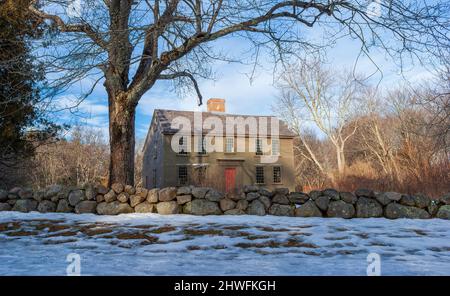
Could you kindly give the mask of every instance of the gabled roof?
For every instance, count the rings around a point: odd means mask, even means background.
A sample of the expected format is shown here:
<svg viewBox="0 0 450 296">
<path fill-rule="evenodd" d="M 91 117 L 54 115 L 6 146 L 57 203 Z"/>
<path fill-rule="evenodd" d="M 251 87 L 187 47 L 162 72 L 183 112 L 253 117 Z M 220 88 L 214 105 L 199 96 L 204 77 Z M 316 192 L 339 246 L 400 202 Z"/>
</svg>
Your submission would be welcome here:
<svg viewBox="0 0 450 296">
<path fill-rule="evenodd" d="M 184 111 L 171 110 L 159 109 L 155 109 L 153 115 L 151 124 L 144 145 L 143 150 L 145 150 L 152 127 L 156 124 L 158 125 L 162 134 L 175 134 L 180 130 L 171 128 L 171 124 L 176 117 L 183 117 L 188 119 L 191 123 L 191 133 L 194 134 L 194 113 L 201 113 L 203 122 L 207 118 L 213 116 L 220 119 L 222 122 L 224 130 L 226 127 L 226 118 L 243 118 L 244 120 L 250 117 L 256 118 L 257 122 L 261 118 L 265 118 L 267 121 L 267 126 L 266 130 L 270 137 L 271 127 L 271 118 L 277 118 L 273 116 L 264 116 L 244 115 L 210 112 Z M 290 130 L 285 122 L 281 120 L 278 120 L 279 124 L 279 138 L 292 138 L 296 137 L 296 134 Z M 244 130 L 246 134 L 241 136 L 249 136 L 248 127 Z M 211 130 L 203 129 L 203 134 L 207 134 Z M 236 129 L 235 130 L 235 135 L 238 135 Z"/>
<path fill-rule="evenodd" d="M 183 117 L 188 119 L 191 123 L 191 132 L 194 133 L 194 114 L 197 113 L 197 114 L 201 113 L 202 118 L 203 122 L 207 117 L 213 117 L 217 118 L 222 121 L 223 127 L 225 132 L 226 124 L 227 120 L 240 118 L 244 119 L 251 118 L 255 118 L 258 123 L 260 122 L 260 119 L 264 118 L 266 121 L 265 125 L 267 133 L 270 137 L 271 129 L 271 119 L 277 119 L 273 116 L 265 116 L 243 115 L 222 113 L 210 112 L 179 111 L 174 110 L 170 110 L 156 109 L 154 112 L 154 118 L 161 128 L 161 132 L 164 134 L 174 134 L 180 130 L 171 128 L 171 124 L 176 117 Z M 285 122 L 278 120 L 279 124 L 279 137 L 292 138 L 296 136 L 296 134 L 290 130 Z M 246 127 L 245 132 L 245 136 L 249 135 L 248 127 Z M 203 128 L 203 133 L 205 134 L 211 131 Z M 238 132 L 235 127 L 234 131 L 236 136 Z"/>
</svg>

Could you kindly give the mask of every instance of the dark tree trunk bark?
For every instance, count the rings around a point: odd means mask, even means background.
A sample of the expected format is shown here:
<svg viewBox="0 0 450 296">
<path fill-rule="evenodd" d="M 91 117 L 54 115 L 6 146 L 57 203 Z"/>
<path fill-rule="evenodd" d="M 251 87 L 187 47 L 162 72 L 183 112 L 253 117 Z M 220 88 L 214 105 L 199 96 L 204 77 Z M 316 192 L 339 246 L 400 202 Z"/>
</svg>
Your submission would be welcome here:
<svg viewBox="0 0 450 296">
<path fill-rule="evenodd" d="M 109 185 L 116 182 L 129 185 L 134 185 L 134 171 L 135 139 L 135 106 L 129 106 L 119 99 L 115 98 L 109 98 L 109 122 L 110 144 L 110 160 L 109 181 Z"/>
</svg>

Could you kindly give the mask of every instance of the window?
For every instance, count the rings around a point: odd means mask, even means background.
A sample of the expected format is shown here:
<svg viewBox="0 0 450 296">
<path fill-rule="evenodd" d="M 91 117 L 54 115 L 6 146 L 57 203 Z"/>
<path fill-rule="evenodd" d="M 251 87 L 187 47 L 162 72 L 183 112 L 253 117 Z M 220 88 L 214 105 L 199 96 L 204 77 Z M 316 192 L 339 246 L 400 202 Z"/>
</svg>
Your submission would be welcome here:
<svg viewBox="0 0 450 296">
<path fill-rule="evenodd" d="M 179 138 L 179 145 L 178 150 L 179 148 L 178 153 L 181 154 L 187 154 L 187 138 L 184 136 L 183 136 Z"/>
<path fill-rule="evenodd" d="M 273 167 L 273 183 L 281 183 L 281 168 L 282 167 L 277 166 Z"/>
<path fill-rule="evenodd" d="M 257 138 L 256 141 L 256 155 L 263 155 L 262 148 L 262 139 Z"/>
<path fill-rule="evenodd" d="M 230 138 L 226 138 L 226 152 L 229 153 L 233 153 L 234 151 L 234 138 L 228 137 Z"/>
<path fill-rule="evenodd" d="M 280 143 L 279 139 L 272 139 L 272 154 L 273 156 L 277 156 L 280 155 Z"/>
<path fill-rule="evenodd" d="M 264 167 L 260 166 L 257 166 L 256 169 L 256 183 L 259 184 L 264 184 Z"/>
<path fill-rule="evenodd" d="M 188 181 L 188 179 L 187 166 L 179 166 L 178 169 L 178 181 L 179 185 L 187 185 Z"/>
<path fill-rule="evenodd" d="M 205 138 L 201 136 L 199 137 L 198 138 L 198 154 L 206 154 L 206 138 Z"/>
</svg>

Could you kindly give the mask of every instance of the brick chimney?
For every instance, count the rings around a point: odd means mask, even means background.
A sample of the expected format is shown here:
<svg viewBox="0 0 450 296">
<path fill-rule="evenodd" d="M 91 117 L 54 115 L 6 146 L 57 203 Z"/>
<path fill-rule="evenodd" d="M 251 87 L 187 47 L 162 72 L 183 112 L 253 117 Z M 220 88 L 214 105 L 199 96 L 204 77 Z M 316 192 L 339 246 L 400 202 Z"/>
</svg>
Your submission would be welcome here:
<svg viewBox="0 0 450 296">
<path fill-rule="evenodd" d="M 210 98 L 207 102 L 207 111 L 210 112 L 218 112 L 225 113 L 225 99 L 215 98 Z"/>
</svg>

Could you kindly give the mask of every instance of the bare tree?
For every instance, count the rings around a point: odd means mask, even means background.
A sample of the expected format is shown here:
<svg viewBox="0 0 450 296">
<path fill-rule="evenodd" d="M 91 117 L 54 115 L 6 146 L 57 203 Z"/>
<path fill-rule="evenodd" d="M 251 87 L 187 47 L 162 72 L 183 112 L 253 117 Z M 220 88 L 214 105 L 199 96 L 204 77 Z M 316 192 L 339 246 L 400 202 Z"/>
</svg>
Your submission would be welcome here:
<svg viewBox="0 0 450 296">
<path fill-rule="evenodd" d="M 308 124 L 312 124 L 328 138 L 334 146 L 336 155 L 338 172 L 343 175 L 346 165 L 346 161 L 344 151 L 346 143 L 350 137 L 354 135 L 358 127 L 357 121 L 351 121 L 355 116 L 355 111 L 361 90 L 362 86 L 354 77 L 352 73 L 348 72 L 344 74 L 337 73 L 325 68 L 321 60 L 316 59 L 289 66 L 282 75 L 280 83 L 280 87 L 282 90 L 282 97 L 280 102 L 285 111 L 289 115 L 287 118 L 296 131 L 311 158 L 321 171 L 323 171 L 323 167 L 318 160 L 315 154 L 302 137 L 302 128 Z"/>
<path fill-rule="evenodd" d="M 212 59 L 228 59 L 214 49 L 211 42 L 229 36 L 239 36 L 251 41 L 254 48 L 255 62 L 260 48 L 267 47 L 273 52 L 276 61 L 282 61 L 286 55 L 294 54 L 321 44 L 314 43 L 301 29 L 317 26 L 324 30 L 326 43 L 331 44 L 336 40 L 345 36 L 360 40 L 363 52 L 368 53 L 371 46 L 380 46 L 399 61 L 404 55 L 417 54 L 434 55 L 448 44 L 448 1 L 435 1 L 431 5 L 420 0 L 400 1 L 380 1 L 380 15 L 367 10 L 367 1 L 314 0 L 310 1 L 212 0 L 155 0 L 84 0 L 84 12 L 67 14 L 67 6 L 73 1 L 49 0 L 31 0 L 30 11 L 43 21 L 48 22 L 55 27 L 56 34 L 52 35 L 51 48 L 36 50 L 48 67 L 48 73 L 58 77 L 51 85 L 49 95 L 57 95 L 56 89 L 65 90 L 73 82 L 92 80 L 92 87 L 102 81 L 108 94 L 110 134 L 110 182 L 117 181 L 132 184 L 134 179 L 135 110 L 140 98 L 148 91 L 152 89 L 158 80 L 172 80 L 183 83 L 189 83 L 197 93 L 201 105 L 202 98 L 196 79 L 210 76 L 209 65 Z M 90 87 L 85 94 L 92 92 Z"/>
</svg>

